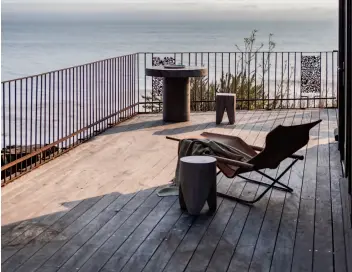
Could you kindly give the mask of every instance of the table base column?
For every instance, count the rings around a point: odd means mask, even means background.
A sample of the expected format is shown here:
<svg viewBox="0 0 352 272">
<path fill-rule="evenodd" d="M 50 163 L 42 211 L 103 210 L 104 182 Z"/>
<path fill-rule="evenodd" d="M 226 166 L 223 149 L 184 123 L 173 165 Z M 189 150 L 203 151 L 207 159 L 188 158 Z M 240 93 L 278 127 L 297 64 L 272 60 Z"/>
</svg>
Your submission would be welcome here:
<svg viewBox="0 0 352 272">
<path fill-rule="evenodd" d="M 190 120 L 190 82 L 189 78 L 163 78 L 163 120 L 167 122 L 184 122 Z"/>
</svg>

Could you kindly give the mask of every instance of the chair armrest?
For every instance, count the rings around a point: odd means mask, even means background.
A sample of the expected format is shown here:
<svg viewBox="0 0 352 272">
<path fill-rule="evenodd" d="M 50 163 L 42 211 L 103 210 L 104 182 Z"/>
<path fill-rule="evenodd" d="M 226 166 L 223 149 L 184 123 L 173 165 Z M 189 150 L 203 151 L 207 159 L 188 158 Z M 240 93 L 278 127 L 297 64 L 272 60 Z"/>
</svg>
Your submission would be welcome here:
<svg viewBox="0 0 352 272">
<path fill-rule="evenodd" d="M 166 140 L 167 139 L 175 141 L 181 141 L 181 139 L 169 136 L 166 136 Z"/>
<path fill-rule="evenodd" d="M 216 158 L 218 162 L 224 163 L 227 164 L 244 168 L 248 170 L 250 170 L 254 169 L 254 165 L 247 163 L 235 160 L 228 159 L 216 156 L 212 156 L 212 157 Z"/>
</svg>

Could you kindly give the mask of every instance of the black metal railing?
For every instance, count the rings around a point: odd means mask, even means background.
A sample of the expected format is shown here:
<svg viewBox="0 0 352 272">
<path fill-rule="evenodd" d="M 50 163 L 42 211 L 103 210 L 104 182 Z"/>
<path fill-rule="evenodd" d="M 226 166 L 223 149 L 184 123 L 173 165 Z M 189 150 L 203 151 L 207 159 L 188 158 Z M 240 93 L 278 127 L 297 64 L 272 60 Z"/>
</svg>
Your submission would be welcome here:
<svg viewBox="0 0 352 272">
<path fill-rule="evenodd" d="M 332 107 L 337 107 L 337 51 L 327 51 L 325 52 L 168 52 L 164 53 L 158 52 L 139 53 L 140 94 L 141 98 L 140 102 L 142 112 L 159 112 L 162 108 L 162 81 L 157 78 L 147 78 L 144 72 L 146 67 L 173 63 L 194 66 L 202 66 L 208 68 L 208 76 L 200 79 L 191 79 L 191 110 L 196 111 L 206 111 L 215 109 L 215 93 L 224 92 L 236 93 L 238 109 L 262 109 Z"/>
<path fill-rule="evenodd" d="M 112 126 L 133 116 L 138 113 L 138 68 L 138 54 L 132 54 L 91 63 L 28 77 L 2 82 L 2 152 L 1 156 L 2 164 L 1 173 L 2 185 L 67 151 Z"/>
<path fill-rule="evenodd" d="M 2 82 L 1 94 L 2 106 L 2 152 L 1 156 L 2 164 L 1 173 L 2 185 L 58 156 L 116 124 L 141 113 L 160 112 L 162 108 L 162 82 L 160 78 L 145 77 L 145 68 L 168 63 L 180 63 L 192 66 L 203 66 L 208 68 L 208 77 L 191 79 L 191 111 L 207 111 L 215 109 L 215 96 L 217 92 L 225 92 L 236 93 L 237 108 L 249 110 L 264 109 L 322 107 L 337 107 L 337 51 L 311 53 L 295 52 L 203 52 L 139 53 L 118 57 L 28 77 Z"/>
</svg>

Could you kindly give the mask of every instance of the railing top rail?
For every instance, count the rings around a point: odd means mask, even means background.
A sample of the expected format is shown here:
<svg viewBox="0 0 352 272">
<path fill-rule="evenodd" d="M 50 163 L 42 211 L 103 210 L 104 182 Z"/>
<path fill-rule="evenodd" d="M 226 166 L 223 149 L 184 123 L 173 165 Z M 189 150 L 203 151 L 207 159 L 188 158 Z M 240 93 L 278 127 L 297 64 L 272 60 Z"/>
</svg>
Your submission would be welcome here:
<svg viewBox="0 0 352 272">
<path fill-rule="evenodd" d="M 82 64 L 81 65 L 77 65 L 50 71 L 37 74 L 13 79 L 2 81 L 1 84 L 5 84 L 17 81 L 41 76 L 49 74 L 63 71 L 73 69 L 79 67 L 90 65 L 106 61 L 121 58 L 131 56 L 138 54 L 139 53 L 133 53 L 129 54 L 115 57 L 108 58 L 91 62 Z"/>
<path fill-rule="evenodd" d="M 68 67 L 41 73 L 13 79 L 2 81 L 1 84 L 5 84 L 18 81 L 36 77 L 43 76 L 48 74 L 55 73 L 80 67 L 94 64 L 110 60 L 131 56 L 138 54 L 189 54 L 193 53 L 214 54 L 222 53 L 225 54 L 233 54 L 238 53 L 242 54 L 251 53 L 263 54 L 268 53 L 297 53 L 302 54 L 333 53 L 337 53 L 339 50 L 332 50 L 330 51 L 260 51 L 256 52 L 238 51 L 179 51 L 167 52 L 163 51 L 143 52 L 139 52 L 108 58 L 78 65 Z"/>
<path fill-rule="evenodd" d="M 138 52 L 138 54 L 179 54 L 198 53 L 227 53 L 225 54 L 232 53 L 259 53 L 257 54 L 266 53 L 299 53 L 306 54 L 311 53 L 309 54 L 326 53 L 336 53 L 339 51 L 337 50 L 328 50 L 324 51 L 259 51 L 255 52 L 243 51 L 154 51 L 142 52 Z"/>
</svg>

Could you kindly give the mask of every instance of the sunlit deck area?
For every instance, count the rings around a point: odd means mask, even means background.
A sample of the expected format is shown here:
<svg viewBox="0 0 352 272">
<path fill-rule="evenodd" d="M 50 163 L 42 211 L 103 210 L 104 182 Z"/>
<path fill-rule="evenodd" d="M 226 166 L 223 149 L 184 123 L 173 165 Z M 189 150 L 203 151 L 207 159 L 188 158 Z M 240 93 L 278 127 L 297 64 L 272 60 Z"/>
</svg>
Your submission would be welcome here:
<svg viewBox="0 0 352 272">
<path fill-rule="evenodd" d="M 342 172 L 337 143 L 334 138 L 334 130 L 337 126 L 337 109 L 317 109 L 309 110 L 293 109 L 289 110 L 255 111 L 237 111 L 235 125 L 228 125 L 225 119 L 222 125 L 215 125 L 215 112 L 192 113 L 190 122 L 180 123 L 164 123 L 160 114 L 139 115 L 108 130 L 65 154 L 33 171 L 2 188 L 2 271 L 38 271 L 42 272 L 61 271 L 216 271 L 347 271 L 343 207 L 344 203 L 341 180 Z M 213 215 L 207 215 L 207 205 L 200 216 L 192 216 L 181 212 L 177 196 L 161 198 L 156 195 L 157 189 L 166 184 L 174 177 L 177 160 L 177 142 L 167 140 L 164 136 L 198 135 L 203 131 L 208 131 L 239 136 L 248 143 L 259 146 L 264 145 L 266 134 L 279 124 L 288 125 L 305 123 L 322 118 L 322 123 L 311 130 L 311 137 L 308 145 L 298 152 L 305 156 L 305 161 L 300 161 L 282 178 L 283 182 L 294 188 L 293 194 L 273 190 L 251 208 L 233 201 L 218 198 L 218 211 Z M 219 175 L 218 191 L 250 199 L 261 193 L 264 188 L 237 178 L 231 180 Z M 290 162 L 284 161 L 277 170 L 267 169 L 266 173 L 274 176 Z M 254 173 L 250 173 L 251 178 L 258 176 Z"/>
</svg>

